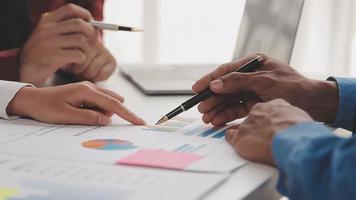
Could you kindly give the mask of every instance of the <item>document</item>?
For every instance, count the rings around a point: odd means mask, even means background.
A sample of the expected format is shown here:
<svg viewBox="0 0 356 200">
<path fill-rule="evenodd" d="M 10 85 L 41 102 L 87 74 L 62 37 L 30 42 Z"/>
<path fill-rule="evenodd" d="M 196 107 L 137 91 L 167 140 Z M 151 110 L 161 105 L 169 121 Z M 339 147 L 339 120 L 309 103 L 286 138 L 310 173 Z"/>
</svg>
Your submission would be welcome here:
<svg viewBox="0 0 356 200">
<path fill-rule="evenodd" d="M 190 200 L 202 198 L 209 191 L 221 183 L 227 178 L 226 174 L 197 173 L 168 170 L 122 166 L 109 166 L 98 164 L 90 164 L 68 161 L 62 161 L 51 159 L 45 159 L 8 155 L 0 154 L 0 200 L 24 200 L 75 199 L 96 200 L 100 199 L 111 200 L 116 200 L 123 199 L 127 200 L 138 199 L 172 199 L 180 200 L 185 199 Z"/>
<path fill-rule="evenodd" d="M 114 125 L 102 127 L 73 126 L 46 124 L 26 119 L 10 120 L 0 120 L 0 153 L 50 159 L 73 161 L 79 161 L 83 163 L 98 163 L 112 165 L 129 165 L 164 168 L 188 171 L 228 173 L 244 165 L 246 161 L 236 155 L 232 147 L 225 142 L 224 133 L 227 127 L 220 128 L 213 128 L 202 124 L 199 120 L 192 118 L 178 118 L 160 126 L 150 126 Z"/>
<path fill-rule="evenodd" d="M 203 124 L 198 118 L 178 117 L 159 126 L 148 126 L 114 125 L 102 127 L 54 125 L 50 124 L 46 124 L 27 119 L 9 120 L 0 120 L 0 153 L 10 155 L 26 156 L 34 158 L 51 159 L 66 161 L 72 161 L 91 164 L 104 164 L 108 166 L 119 165 L 129 165 L 172 169 L 186 171 L 228 173 L 244 165 L 246 161 L 238 156 L 236 154 L 231 146 L 227 144 L 224 138 L 225 131 L 227 127 L 215 128 Z"/>
</svg>

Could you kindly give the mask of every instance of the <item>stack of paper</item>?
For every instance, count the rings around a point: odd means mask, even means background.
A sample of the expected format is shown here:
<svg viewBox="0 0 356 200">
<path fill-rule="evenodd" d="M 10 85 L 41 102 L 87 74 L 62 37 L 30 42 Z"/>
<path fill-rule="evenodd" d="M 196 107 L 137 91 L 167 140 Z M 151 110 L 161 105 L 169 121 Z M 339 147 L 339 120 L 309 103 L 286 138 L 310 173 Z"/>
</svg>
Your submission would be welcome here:
<svg viewBox="0 0 356 200">
<path fill-rule="evenodd" d="M 128 126 L 116 125 L 101 127 L 50 125 L 23 119 L 9 121 L 0 119 L 0 199 L 50 199 L 51 195 L 62 197 L 58 199 L 196 199 L 201 197 L 225 179 L 228 173 L 244 165 L 245 161 L 237 156 L 234 151 L 224 140 L 224 132 L 227 127 L 219 128 L 213 128 L 203 124 L 195 118 L 186 118 L 180 117 L 159 126 Z"/>
</svg>

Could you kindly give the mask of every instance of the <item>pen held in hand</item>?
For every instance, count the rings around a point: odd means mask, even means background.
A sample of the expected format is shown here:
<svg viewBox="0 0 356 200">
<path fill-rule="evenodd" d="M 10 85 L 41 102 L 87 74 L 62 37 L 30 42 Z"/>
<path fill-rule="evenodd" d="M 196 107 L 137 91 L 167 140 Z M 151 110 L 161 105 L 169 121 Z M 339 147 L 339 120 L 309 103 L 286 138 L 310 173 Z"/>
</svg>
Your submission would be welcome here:
<svg viewBox="0 0 356 200">
<path fill-rule="evenodd" d="M 111 24 L 98 21 L 93 20 L 89 22 L 90 24 L 99 29 L 106 30 L 117 31 L 121 31 L 138 32 L 143 32 L 143 29 L 132 27 L 116 25 L 117 24 Z"/>
<path fill-rule="evenodd" d="M 214 95 L 214 93 L 208 88 L 203 91 L 197 94 L 193 97 L 186 101 L 176 108 L 161 118 L 156 124 L 157 125 L 169 120 L 170 119 L 191 108 L 210 97 Z M 237 72 L 244 73 L 253 72 L 257 70 L 261 65 L 262 67 L 263 59 L 261 56 L 257 56 L 257 57 L 253 59 L 247 63 L 236 70 L 234 71 Z"/>
</svg>

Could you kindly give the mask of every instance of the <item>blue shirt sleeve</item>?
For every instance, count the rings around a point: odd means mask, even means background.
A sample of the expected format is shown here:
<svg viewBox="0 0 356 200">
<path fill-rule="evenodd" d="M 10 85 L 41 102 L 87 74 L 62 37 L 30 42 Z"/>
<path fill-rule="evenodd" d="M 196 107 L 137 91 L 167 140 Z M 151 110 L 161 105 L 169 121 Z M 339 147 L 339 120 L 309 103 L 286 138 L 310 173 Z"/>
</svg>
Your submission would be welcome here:
<svg viewBox="0 0 356 200">
<path fill-rule="evenodd" d="M 339 127 L 346 129 L 350 131 L 354 131 L 356 118 L 355 114 L 356 102 L 356 79 L 348 78 L 343 78 L 331 77 L 327 79 L 329 80 L 336 81 L 338 85 L 339 91 L 339 98 L 338 111 L 335 122 L 332 126 Z"/>
<path fill-rule="evenodd" d="M 287 196 L 291 199 L 301 199 L 306 200 L 311 199 L 315 200 L 340 199 L 356 199 L 356 136 L 346 139 L 338 137 L 328 128 L 320 123 L 309 122 L 290 127 L 275 136 L 272 146 L 275 162 L 280 172 L 278 184 L 278 190 L 283 194 Z"/>
</svg>

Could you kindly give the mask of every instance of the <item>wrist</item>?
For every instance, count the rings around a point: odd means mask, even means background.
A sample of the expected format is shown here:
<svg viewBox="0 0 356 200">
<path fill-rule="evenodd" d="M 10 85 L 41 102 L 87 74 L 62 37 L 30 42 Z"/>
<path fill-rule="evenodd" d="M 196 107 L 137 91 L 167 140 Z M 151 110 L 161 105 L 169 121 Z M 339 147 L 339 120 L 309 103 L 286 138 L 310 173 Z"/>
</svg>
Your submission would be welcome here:
<svg viewBox="0 0 356 200">
<path fill-rule="evenodd" d="M 23 88 L 19 90 L 19 91 L 15 96 L 10 102 L 7 107 L 6 112 L 11 116 L 31 117 L 29 110 L 31 102 L 33 101 L 33 97 L 35 96 L 35 92 L 39 89 L 31 87 L 30 87 L 23 87 Z"/>
<path fill-rule="evenodd" d="M 335 120 L 338 108 L 338 90 L 337 83 L 333 81 L 329 81 L 311 80 L 309 84 L 310 85 L 309 98 L 308 102 L 307 100 L 308 105 L 306 105 L 306 111 L 312 116 L 314 120 L 321 122 L 329 123 L 333 123 Z"/>
</svg>

